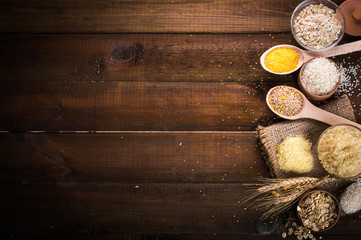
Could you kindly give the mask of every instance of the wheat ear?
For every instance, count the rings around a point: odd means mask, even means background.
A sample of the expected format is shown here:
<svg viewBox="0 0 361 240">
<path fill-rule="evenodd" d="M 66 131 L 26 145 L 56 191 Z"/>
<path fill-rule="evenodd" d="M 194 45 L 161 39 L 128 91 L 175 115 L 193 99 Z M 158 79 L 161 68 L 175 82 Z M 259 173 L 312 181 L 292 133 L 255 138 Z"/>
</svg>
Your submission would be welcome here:
<svg viewBox="0 0 361 240">
<path fill-rule="evenodd" d="M 274 214 L 279 214 L 285 211 L 291 207 L 298 199 L 302 194 L 314 188 L 327 180 L 330 177 L 321 178 L 299 177 L 300 178 L 280 179 L 274 179 L 270 178 L 262 179 L 261 183 L 248 185 L 251 186 L 251 189 L 247 191 L 247 195 L 244 199 L 243 203 L 251 202 L 251 207 L 255 208 L 264 212 L 261 217 L 262 220 Z"/>
</svg>

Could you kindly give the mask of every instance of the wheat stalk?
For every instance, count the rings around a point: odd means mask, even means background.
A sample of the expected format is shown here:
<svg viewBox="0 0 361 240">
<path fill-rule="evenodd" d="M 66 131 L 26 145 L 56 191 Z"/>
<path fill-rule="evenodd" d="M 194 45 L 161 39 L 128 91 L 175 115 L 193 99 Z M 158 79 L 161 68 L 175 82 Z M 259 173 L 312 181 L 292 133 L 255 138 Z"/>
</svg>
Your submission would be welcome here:
<svg viewBox="0 0 361 240">
<path fill-rule="evenodd" d="M 282 179 L 266 178 L 262 179 L 264 183 L 263 182 L 264 186 L 258 189 L 258 191 L 263 192 L 267 192 L 272 190 L 276 190 L 280 188 L 283 188 L 299 184 L 305 184 L 313 182 L 317 180 L 318 180 L 318 178 L 304 177 L 299 177 L 301 178 Z"/>
<path fill-rule="evenodd" d="M 303 194 L 308 191 L 318 186 L 326 181 L 330 178 L 328 176 L 323 178 L 319 178 L 303 177 L 286 179 L 264 178 L 257 184 L 244 184 L 251 187 L 247 192 L 247 196 L 244 198 L 243 203 L 251 202 L 251 207 L 264 212 L 261 217 L 262 220 L 275 214 L 279 214 L 285 211 L 291 207 L 299 198 Z"/>
</svg>

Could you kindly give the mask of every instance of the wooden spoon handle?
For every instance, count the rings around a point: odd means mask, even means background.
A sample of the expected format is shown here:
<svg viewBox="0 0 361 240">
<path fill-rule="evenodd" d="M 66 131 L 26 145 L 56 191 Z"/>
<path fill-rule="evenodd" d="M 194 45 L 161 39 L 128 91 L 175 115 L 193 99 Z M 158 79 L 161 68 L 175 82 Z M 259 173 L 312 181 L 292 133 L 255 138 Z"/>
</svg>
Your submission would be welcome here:
<svg viewBox="0 0 361 240">
<path fill-rule="evenodd" d="M 331 125 L 344 124 L 348 124 L 356 127 L 360 129 L 361 129 L 361 125 L 357 123 L 337 115 L 324 110 L 317 107 L 313 105 L 308 105 L 307 107 L 302 114 L 302 117 L 314 119 L 328 124 Z"/>
<path fill-rule="evenodd" d="M 327 57 L 336 56 L 353 52 L 357 51 L 361 51 L 361 40 L 360 40 L 358 41 L 357 41 L 341 45 L 334 47 L 321 53 L 323 55 L 321 56 Z"/>
<path fill-rule="evenodd" d="M 337 46 L 325 51 L 321 52 L 303 51 L 304 59 L 305 62 L 312 58 L 319 57 L 329 57 L 336 56 L 353 52 L 357 51 L 361 51 L 361 40 L 354 42 Z"/>
</svg>

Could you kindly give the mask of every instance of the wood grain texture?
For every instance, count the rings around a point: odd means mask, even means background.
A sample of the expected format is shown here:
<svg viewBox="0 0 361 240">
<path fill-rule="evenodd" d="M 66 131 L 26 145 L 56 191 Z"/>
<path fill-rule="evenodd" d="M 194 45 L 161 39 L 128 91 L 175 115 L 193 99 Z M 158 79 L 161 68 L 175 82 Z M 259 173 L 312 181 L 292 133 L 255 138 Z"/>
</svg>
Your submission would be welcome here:
<svg viewBox="0 0 361 240">
<path fill-rule="evenodd" d="M 5 35 L 0 44 L 1 61 L 0 80 L 2 96 L 3 112 L 0 117 L 2 130 L 20 131 L 33 130 L 231 130 L 252 130 L 258 124 L 268 125 L 274 116 L 268 111 L 263 112 L 265 105 L 263 100 L 266 92 L 270 87 L 280 84 L 296 85 L 297 73 L 284 77 L 272 75 L 260 67 L 259 56 L 263 51 L 274 44 L 292 42 L 289 34 L 258 34 L 196 35 L 174 34 L 156 35 L 150 34 L 92 35 Z M 360 63 L 361 51 L 333 58 L 345 71 L 350 85 L 337 93 L 345 92 L 351 97 L 358 123 L 361 121 L 361 101 L 358 95 L 360 76 L 359 71 L 350 69 Z M 355 38 L 345 38 L 346 43 Z M 243 96 L 249 91 L 252 96 Z M 240 119 L 240 113 L 245 113 Z M 167 110 L 174 107 L 172 111 Z M 260 110 L 255 114 L 256 109 Z"/>
<path fill-rule="evenodd" d="M 74 234 L 70 233 L 66 234 L 62 233 L 43 233 L 41 234 L 0 234 L 0 238 L 5 239 L 13 238 L 20 239 L 36 239 L 40 240 L 44 239 L 52 239 L 57 240 L 70 239 L 75 240 L 79 239 L 90 240 L 155 240 L 210 240 L 214 239 L 221 240 L 227 240 L 231 239 L 238 240 L 265 240 L 263 239 L 272 240 L 281 240 L 281 234 L 264 235 L 260 234 L 243 234 L 241 233 L 235 234 L 170 234 L 145 233 L 121 234 L 92 233 L 92 234 L 87 233 L 81 234 Z M 328 240 L 338 240 L 342 237 L 342 240 L 354 240 L 358 238 L 358 235 L 341 235 L 324 233 L 320 235 Z"/>
<path fill-rule="evenodd" d="M 148 183 L 142 184 L 97 184 L 8 184 L 0 186 L 2 193 L 1 200 L 2 222 L 0 232 L 5 233 L 17 232 L 24 233 L 41 233 L 45 232 L 66 233 L 196 233 L 237 233 L 248 232 L 253 226 L 255 218 L 251 219 L 246 215 L 244 210 L 238 202 L 244 193 L 244 188 L 239 184 L 155 184 Z"/>
<path fill-rule="evenodd" d="M 257 234 L 255 223 L 258 214 L 239 203 L 246 194 L 243 183 L 254 182 L 258 176 L 268 177 L 269 173 L 260 152 L 254 130 L 257 124 L 267 125 L 278 120 L 268 109 L 264 100 L 267 89 L 280 84 L 296 86 L 297 73 L 283 77 L 272 75 L 261 68 L 258 58 L 265 50 L 277 44 L 295 43 L 290 33 L 289 19 L 294 8 L 300 1 L 275 0 L 233 1 L 154 0 L 150 1 L 98 0 L 0 0 L 0 129 L 0 239 L 158 239 L 281 239 L 280 234 L 266 236 Z M 350 97 L 358 122 L 361 122 L 360 71 L 350 68 L 358 64 L 361 56 L 360 52 L 334 58 L 343 68 L 350 84 L 337 94 L 346 92 Z M 341 219 L 334 229 L 321 235 L 326 239 L 357 239 L 361 235 L 360 216 L 355 214 Z M 49 131 L 55 133 L 25 133 L 32 130 Z M 345 36 L 343 43 L 359 39 Z"/>
<path fill-rule="evenodd" d="M 39 34 L 19 35 L 15 34 L 3 35 L 0 41 L 1 66 L 0 73 L 0 81 L 63 82 L 107 82 L 111 81 L 122 82 L 196 82 L 219 82 L 223 81 L 248 82 L 271 81 L 275 79 L 279 81 L 292 81 L 297 78 L 297 74 L 280 77 L 271 74 L 264 70 L 259 63 L 259 56 L 270 47 L 276 44 L 295 43 L 290 34 L 274 34 L 264 33 L 262 34 L 80 34 Z"/>
<path fill-rule="evenodd" d="M 42 130 L 50 131 L 69 130 L 108 130 L 145 131 L 160 130 L 164 131 L 177 130 L 187 130 L 205 131 L 228 130 L 232 131 L 247 130 L 253 130 L 258 123 L 267 123 L 276 116 L 268 109 L 264 99 L 269 86 L 265 83 L 259 86 L 250 83 L 246 85 L 230 82 L 214 82 L 154 83 L 140 82 L 134 83 L 130 82 L 114 83 L 3 83 L 0 88 L 0 106 L 2 113 L 0 117 L 0 130 L 19 131 Z M 278 85 L 275 81 L 271 86 Z"/>
<path fill-rule="evenodd" d="M 82 82 L 78 83 L 33 83 L 25 82 L 21 84 L 8 82 L 0 84 L 0 107 L 2 111 L 0 118 L 0 130 L 5 131 L 93 131 L 97 130 L 110 131 L 227 131 L 254 130 L 258 124 L 265 125 L 282 120 L 274 115 L 266 105 L 265 98 L 267 92 L 271 87 L 285 83 L 275 82 L 244 83 L 228 82 L 179 82 L 149 83 L 145 82 L 97 83 Z M 356 92 L 351 93 L 349 88 L 350 98 L 355 111 L 357 122 L 361 122 L 361 101 Z M 289 81 L 288 85 L 297 87 L 296 83 Z"/>
<path fill-rule="evenodd" d="M 257 214 L 249 210 L 244 210 L 245 205 L 238 203 L 245 194 L 245 188 L 239 184 L 182 184 L 178 183 L 158 184 L 147 183 L 143 184 L 90 184 L 12 184 L 0 185 L 2 193 L 0 198 L 1 220 L 0 233 L 22 233 L 32 234 L 51 233 L 55 234 L 74 233 L 82 234 L 89 233 L 153 233 L 164 234 L 168 233 L 189 234 L 249 234 L 254 228 Z M 359 226 L 360 220 L 356 215 L 341 218 L 340 224 L 326 234 L 334 235 L 351 232 L 354 236 L 361 234 Z"/>
<path fill-rule="evenodd" d="M 0 37 L 0 51 L 1 57 L 0 82 L 24 81 L 39 82 L 107 82 L 111 81 L 122 82 L 226 82 L 248 82 L 273 81 L 296 82 L 298 73 L 282 76 L 272 74 L 264 70 L 259 63 L 260 55 L 269 48 L 279 44 L 292 44 L 297 45 L 290 34 L 259 33 L 261 34 L 80 34 L 31 34 L 27 35 L 7 34 Z M 335 58 L 339 65 L 357 65 L 361 56 L 360 51 L 350 54 L 342 55 Z M 357 38 L 345 36 L 340 44 L 358 40 Z"/>
<path fill-rule="evenodd" d="M 10 1 L 6 0 L 1 2 L 0 19 L 0 32 L 24 32 L 43 32 L 79 33 L 94 32 L 102 33 L 135 32 L 156 32 L 160 33 L 179 32 L 225 32 L 232 33 L 263 31 L 272 32 L 289 31 L 290 27 L 289 20 L 293 10 L 297 5 L 298 1 L 276 0 L 261 0 L 249 1 L 245 0 L 237 1 L 229 0 L 220 2 L 212 0 L 206 1 L 163 0 L 145 1 L 105 0 L 101 1 L 93 0 L 80 0 L 76 1 L 70 0 L 57 1 L 25 0 Z"/>
<path fill-rule="evenodd" d="M 170 182 L 186 183 L 190 182 L 207 183 L 234 183 L 251 180 L 261 176 L 269 176 L 268 170 L 261 155 L 254 132 L 224 132 L 220 133 L 196 132 L 124 132 L 122 133 L 94 134 L 0 134 L 0 140 L 2 160 L 0 167 L 1 182 L 115 182 L 130 183 L 134 182 L 143 183 L 152 182 L 165 183 Z"/>
</svg>

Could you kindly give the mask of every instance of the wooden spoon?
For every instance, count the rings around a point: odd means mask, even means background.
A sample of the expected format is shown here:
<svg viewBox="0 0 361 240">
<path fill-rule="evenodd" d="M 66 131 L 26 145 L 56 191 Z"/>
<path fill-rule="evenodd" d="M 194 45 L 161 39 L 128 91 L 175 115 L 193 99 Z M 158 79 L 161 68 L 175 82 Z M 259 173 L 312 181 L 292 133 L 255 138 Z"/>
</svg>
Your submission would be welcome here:
<svg viewBox="0 0 361 240">
<path fill-rule="evenodd" d="M 268 91 L 266 98 L 266 101 L 269 108 L 277 115 L 283 118 L 290 120 L 294 120 L 298 119 L 307 118 L 317 120 L 326 123 L 330 125 L 344 124 L 348 124 L 356 127 L 360 129 L 361 129 L 361 125 L 359 124 L 337 115 L 326 111 L 311 104 L 303 94 L 302 92 L 295 88 L 287 86 L 282 86 L 282 87 L 291 89 L 298 93 L 302 98 L 303 102 L 303 106 L 301 111 L 296 115 L 290 116 L 283 115 L 273 109 L 269 101 L 269 97 L 271 92 L 276 88 L 281 86 L 276 86 Z"/>
<path fill-rule="evenodd" d="M 281 45 L 277 45 L 271 48 L 264 52 L 260 58 L 260 62 L 262 66 L 266 71 L 279 75 L 284 75 L 289 74 L 296 71 L 297 70 L 306 62 L 312 58 L 319 57 L 327 57 L 336 56 L 353 52 L 357 51 L 361 51 L 361 40 L 350 43 L 341 45 L 331 48 L 331 49 L 320 52 L 315 52 L 311 51 L 303 50 L 293 45 L 289 45 L 285 44 Z M 279 47 L 283 47 L 287 48 L 292 49 L 298 53 L 299 57 L 298 65 L 297 66 L 294 70 L 287 72 L 281 73 L 277 73 L 267 69 L 264 63 L 266 55 L 274 49 L 277 48 L 281 48 Z"/>
</svg>

